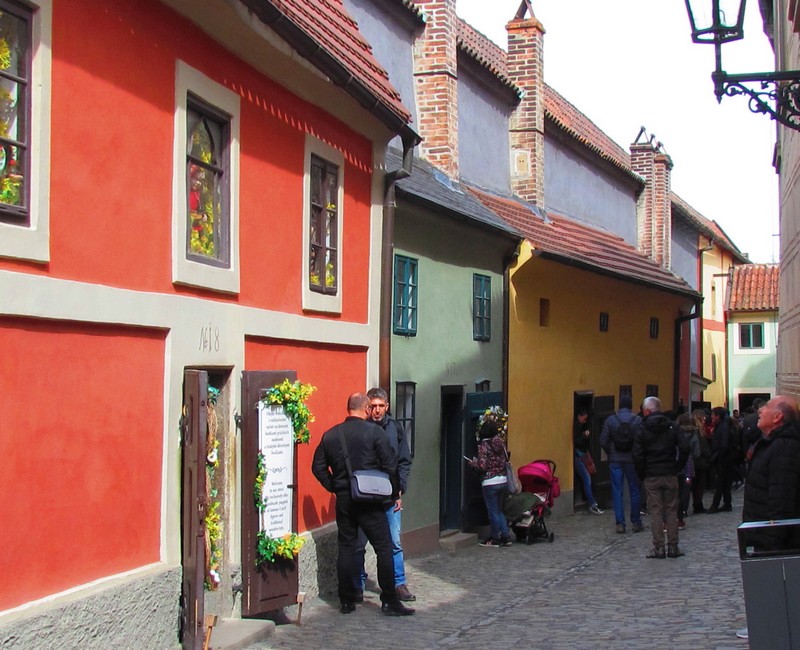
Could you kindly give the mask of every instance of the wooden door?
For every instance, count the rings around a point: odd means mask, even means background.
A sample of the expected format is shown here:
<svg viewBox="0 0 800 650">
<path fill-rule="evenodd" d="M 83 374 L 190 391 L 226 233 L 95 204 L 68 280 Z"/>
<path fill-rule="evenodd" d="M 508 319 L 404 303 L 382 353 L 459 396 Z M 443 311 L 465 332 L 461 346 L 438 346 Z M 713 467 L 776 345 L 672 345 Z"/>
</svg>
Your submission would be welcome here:
<svg viewBox="0 0 800 650">
<path fill-rule="evenodd" d="M 183 650 L 200 650 L 204 641 L 203 619 L 204 615 L 205 543 L 205 521 L 207 501 L 205 467 L 207 424 L 207 406 L 208 376 L 205 371 L 187 369 L 184 373 L 184 388 L 183 411 L 181 422 L 182 446 L 182 525 L 181 530 L 182 540 L 181 642 Z"/>
<path fill-rule="evenodd" d="M 270 612 L 296 602 L 298 590 L 298 569 L 296 561 L 282 560 L 256 567 L 256 547 L 259 528 L 259 515 L 253 494 L 257 471 L 259 425 L 257 406 L 265 391 L 286 379 L 296 381 L 296 372 L 289 370 L 276 371 L 246 371 L 242 373 L 241 468 L 241 488 L 242 500 L 241 509 L 243 598 L 242 603 L 242 616 L 247 617 L 264 617 Z M 291 481 L 291 487 L 294 494 L 292 510 L 292 525 L 294 531 L 297 527 L 297 497 L 296 478 L 297 472 L 296 456 Z"/>
</svg>

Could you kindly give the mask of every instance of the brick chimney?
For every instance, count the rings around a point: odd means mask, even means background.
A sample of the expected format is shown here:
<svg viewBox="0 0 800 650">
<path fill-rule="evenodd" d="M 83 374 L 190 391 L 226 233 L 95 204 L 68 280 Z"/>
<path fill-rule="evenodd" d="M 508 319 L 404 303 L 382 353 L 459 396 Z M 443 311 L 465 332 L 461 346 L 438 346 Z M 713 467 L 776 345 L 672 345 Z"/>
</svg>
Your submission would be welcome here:
<svg viewBox="0 0 800 650">
<path fill-rule="evenodd" d="M 523 92 L 523 97 L 512 115 L 510 126 L 511 170 L 511 187 L 513 192 L 525 200 L 540 206 L 544 206 L 544 87 L 543 64 L 543 38 L 545 31 L 541 23 L 529 8 L 530 17 L 525 19 L 523 11 L 507 24 L 508 40 L 507 66 L 509 77 Z"/>
<path fill-rule="evenodd" d="M 632 170 L 646 179 L 645 188 L 639 198 L 637 209 L 637 230 L 639 249 L 665 269 L 669 269 L 671 265 L 671 171 L 673 164 L 669 155 L 665 153 L 661 142 L 655 142 L 655 136 L 650 137 L 649 141 L 642 142 L 645 132 L 643 127 L 636 140 L 630 147 Z"/>
<path fill-rule="evenodd" d="M 458 140 L 457 50 L 457 19 L 455 10 L 456 0 L 416 0 L 416 4 L 424 11 L 426 21 L 425 28 L 416 39 L 413 50 L 415 91 L 418 113 L 418 130 L 423 139 L 420 147 L 423 157 L 453 179 L 459 179 Z"/>
</svg>

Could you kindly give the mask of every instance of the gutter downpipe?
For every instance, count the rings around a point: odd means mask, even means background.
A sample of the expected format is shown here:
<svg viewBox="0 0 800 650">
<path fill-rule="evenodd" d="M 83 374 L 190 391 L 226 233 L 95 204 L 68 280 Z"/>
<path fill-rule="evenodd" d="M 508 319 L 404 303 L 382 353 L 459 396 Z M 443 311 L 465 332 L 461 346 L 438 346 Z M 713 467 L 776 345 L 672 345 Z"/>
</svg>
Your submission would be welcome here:
<svg viewBox="0 0 800 650">
<path fill-rule="evenodd" d="M 510 268 L 512 264 L 516 263 L 520 253 L 521 242 L 518 242 L 512 251 L 511 251 L 504 257 L 503 264 L 503 338 L 502 374 L 503 406 L 506 413 L 508 413 L 509 407 L 509 366 L 510 344 Z"/>
<path fill-rule="evenodd" d="M 381 284 L 379 340 L 379 385 L 391 395 L 391 338 L 393 279 L 393 248 L 396 200 L 396 182 L 410 176 L 413 166 L 413 150 L 421 142 L 421 138 L 411 129 L 406 128 L 400 134 L 403 144 L 402 168 L 387 173 L 385 177 L 381 255 Z"/>
<path fill-rule="evenodd" d="M 682 316 L 675 319 L 674 345 L 674 372 L 673 395 L 673 412 L 677 413 L 679 405 L 680 378 L 681 334 L 682 325 L 686 322 L 699 318 L 701 315 L 701 299 L 696 299 L 694 305 L 694 313 Z M 691 392 L 690 390 L 688 408 L 691 412 Z M 690 363 L 689 369 L 691 374 L 691 360 L 692 356 L 690 347 L 689 361 Z"/>
</svg>

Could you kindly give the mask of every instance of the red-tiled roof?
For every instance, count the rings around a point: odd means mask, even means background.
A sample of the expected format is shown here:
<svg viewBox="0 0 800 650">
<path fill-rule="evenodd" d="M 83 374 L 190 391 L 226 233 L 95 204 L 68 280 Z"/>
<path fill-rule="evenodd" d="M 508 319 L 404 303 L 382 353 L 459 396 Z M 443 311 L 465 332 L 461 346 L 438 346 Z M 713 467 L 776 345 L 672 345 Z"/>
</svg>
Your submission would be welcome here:
<svg viewBox="0 0 800 650">
<path fill-rule="evenodd" d="M 410 112 L 403 104 L 398 92 L 389 81 L 388 74 L 373 56 L 371 46 L 360 33 L 357 24 L 344 7 L 341 0 L 242 0 L 268 26 L 275 31 L 307 59 L 364 105 L 378 103 L 399 121 L 407 125 L 411 118 Z M 342 67 L 344 73 L 333 77 L 334 72 L 327 63 L 326 57 Z M 307 37 L 313 44 L 303 43 L 300 35 Z M 362 88 L 355 88 L 349 85 L 353 80 Z"/>
<path fill-rule="evenodd" d="M 544 102 L 545 114 L 561 128 L 578 141 L 631 176 L 643 183 L 642 177 L 632 171 L 630 155 L 607 135 L 584 114 L 551 87 L 545 83 L 544 88 Z"/>
<path fill-rule="evenodd" d="M 779 267 L 775 264 L 748 264 L 734 267 L 728 309 L 732 311 L 769 311 L 778 310 L 779 302 Z"/>
<path fill-rule="evenodd" d="M 717 245 L 731 253 L 740 262 L 748 264 L 749 260 L 730 239 L 720 226 L 714 221 L 708 219 L 702 215 L 672 191 L 671 196 L 671 201 L 676 214 L 692 227 L 713 241 Z"/>
<path fill-rule="evenodd" d="M 563 263 L 575 265 L 591 271 L 603 273 L 617 277 L 623 280 L 652 286 L 672 292 L 694 297 L 699 296 L 686 282 L 671 272 L 664 269 L 619 237 L 612 234 L 549 212 L 546 220 L 534 214 L 530 206 L 516 199 L 498 196 L 470 186 L 470 191 L 490 209 L 522 233 L 535 249 L 541 253 Z"/>
<path fill-rule="evenodd" d="M 517 95 L 521 95 L 521 90 L 509 78 L 507 68 L 507 55 L 505 51 L 462 19 L 457 18 L 457 43 L 458 47 L 491 73 L 496 76 L 502 84 L 512 89 Z"/>
</svg>

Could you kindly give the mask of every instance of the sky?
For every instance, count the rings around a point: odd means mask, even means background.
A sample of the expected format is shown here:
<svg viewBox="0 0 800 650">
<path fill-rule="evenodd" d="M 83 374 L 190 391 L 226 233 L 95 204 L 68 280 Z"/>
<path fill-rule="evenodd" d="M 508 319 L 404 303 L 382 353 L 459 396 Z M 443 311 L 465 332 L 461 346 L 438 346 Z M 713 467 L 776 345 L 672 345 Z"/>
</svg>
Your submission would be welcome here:
<svg viewBox="0 0 800 650">
<path fill-rule="evenodd" d="M 544 80 L 588 117 L 627 152 L 642 126 L 661 143 L 673 161 L 672 190 L 708 219 L 716 221 L 742 252 L 758 263 L 778 262 L 778 177 L 772 165 L 776 134 L 775 123 L 768 116 L 750 113 L 745 97 L 726 97 L 718 104 L 713 91 L 714 46 L 692 44 L 688 17 L 683 0 L 532 0 L 533 11 L 544 27 Z M 730 74 L 774 71 L 773 52 L 763 31 L 757 1 L 747 3 L 744 40 L 722 46 L 722 68 Z M 457 14 L 500 46 L 506 49 L 506 23 L 513 18 L 522 0 L 457 0 Z"/>
</svg>

